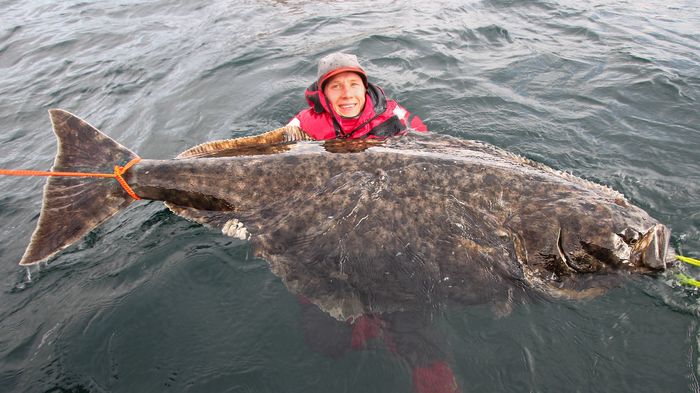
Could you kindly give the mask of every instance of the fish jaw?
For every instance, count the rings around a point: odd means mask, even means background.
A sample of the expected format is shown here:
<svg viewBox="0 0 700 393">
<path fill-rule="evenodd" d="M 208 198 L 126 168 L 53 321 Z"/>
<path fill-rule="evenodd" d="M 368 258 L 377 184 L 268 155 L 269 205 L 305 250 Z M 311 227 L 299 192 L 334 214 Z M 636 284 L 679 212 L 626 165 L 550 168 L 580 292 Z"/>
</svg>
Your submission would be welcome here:
<svg viewBox="0 0 700 393">
<path fill-rule="evenodd" d="M 645 232 L 636 242 L 631 248 L 630 253 L 630 261 L 633 266 L 646 267 L 655 270 L 664 270 L 667 266 L 667 261 L 673 258 L 673 253 L 669 248 L 670 232 L 667 227 L 662 224 L 656 224 Z"/>
</svg>

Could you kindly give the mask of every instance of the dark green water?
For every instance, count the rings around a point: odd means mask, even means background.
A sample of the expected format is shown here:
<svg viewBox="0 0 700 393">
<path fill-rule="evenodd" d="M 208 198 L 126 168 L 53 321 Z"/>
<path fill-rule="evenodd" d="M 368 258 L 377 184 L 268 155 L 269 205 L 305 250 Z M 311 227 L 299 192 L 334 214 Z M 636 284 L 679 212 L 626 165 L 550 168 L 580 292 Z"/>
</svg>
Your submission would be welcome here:
<svg viewBox="0 0 700 393">
<path fill-rule="evenodd" d="M 682 254 L 700 258 L 700 6 L 696 1 L 547 1 L 389 2 L 221 1 L 212 2 L 130 1 L 0 1 L 0 168 L 49 169 L 56 149 L 46 110 L 59 106 L 80 115 L 144 157 L 166 158 L 203 141 L 247 135 L 279 127 L 305 106 L 302 90 L 313 80 L 318 58 L 337 49 L 357 53 L 375 83 L 422 118 L 433 132 L 483 140 L 555 167 L 615 188 L 673 230 L 673 246 Z M 28 271 L 17 266 L 39 216 L 43 179 L 0 177 L 0 392 L 411 392 L 410 368 L 380 345 L 329 360 L 304 343 L 299 304 L 261 260 L 249 258 L 249 246 L 174 216 L 159 203 L 140 203 L 120 214 L 40 270 Z M 630 280 L 602 297 L 585 301 L 544 301 L 517 307 L 507 316 L 479 306 L 446 309 L 434 321 L 449 348 L 448 360 L 463 391 L 698 392 L 698 293 L 675 284 L 671 276 Z M 700 269 L 684 269 L 700 278 Z"/>
</svg>

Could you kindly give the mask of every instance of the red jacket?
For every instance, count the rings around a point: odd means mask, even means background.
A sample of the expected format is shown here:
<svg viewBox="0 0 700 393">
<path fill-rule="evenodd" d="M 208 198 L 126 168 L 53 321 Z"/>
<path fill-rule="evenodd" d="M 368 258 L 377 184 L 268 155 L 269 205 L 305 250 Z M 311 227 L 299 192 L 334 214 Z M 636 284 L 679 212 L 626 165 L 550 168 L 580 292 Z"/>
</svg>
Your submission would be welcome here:
<svg viewBox="0 0 700 393">
<path fill-rule="evenodd" d="M 296 125 L 309 135 L 318 140 L 342 138 L 385 138 L 390 136 L 404 134 L 408 127 L 418 131 L 427 131 L 427 127 L 418 116 L 412 115 L 395 101 L 387 99 L 382 89 L 375 85 L 368 83 L 365 106 L 361 114 L 356 118 L 349 119 L 339 116 L 332 108 L 322 91 L 318 89 L 316 81 L 306 90 L 305 95 L 310 107 L 300 112 L 290 121 L 289 125 Z"/>
</svg>

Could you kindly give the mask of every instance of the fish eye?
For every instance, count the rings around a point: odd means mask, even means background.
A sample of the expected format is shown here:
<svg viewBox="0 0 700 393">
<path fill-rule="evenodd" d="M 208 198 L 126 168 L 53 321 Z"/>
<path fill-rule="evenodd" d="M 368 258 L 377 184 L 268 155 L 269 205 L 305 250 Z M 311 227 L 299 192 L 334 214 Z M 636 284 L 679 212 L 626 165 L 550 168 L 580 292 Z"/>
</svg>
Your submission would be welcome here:
<svg viewBox="0 0 700 393">
<path fill-rule="evenodd" d="M 629 245 L 633 245 L 637 243 L 641 236 L 640 232 L 639 232 L 634 229 L 627 227 L 629 228 L 625 228 L 622 232 L 616 234 L 625 242 L 625 243 Z"/>
</svg>

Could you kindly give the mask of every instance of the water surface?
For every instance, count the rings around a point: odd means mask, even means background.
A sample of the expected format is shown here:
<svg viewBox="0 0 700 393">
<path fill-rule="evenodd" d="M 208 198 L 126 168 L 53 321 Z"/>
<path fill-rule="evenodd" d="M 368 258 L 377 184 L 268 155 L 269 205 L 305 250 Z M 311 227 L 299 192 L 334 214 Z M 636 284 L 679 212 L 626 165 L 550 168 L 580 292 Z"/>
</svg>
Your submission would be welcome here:
<svg viewBox="0 0 700 393">
<path fill-rule="evenodd" d="M 0 1 L 0 168 L 49 169 L 56 149 L 46 111 L 57 106 L 76 113 L 146 158 L 167 158 L 203 141 L 249 135 L 281 126 L 306 105 L 302 93 L 315 77 L 317 59 L 339 49 L 357 54 L 370 75 L 388 94 L 422 117 L 433 132 L 483 140 L 554 167 L 615 188 L 673 230 L 673 246 L 682 254 L 700 258 L 700 33 L 700 5 L 695 1 L 504 1 L 370 2 L 244 1 Z M 304 344 L 299 304 L 262 261 L 249 257 L 249 246 L 172 215 L 161 203 L 138 203 L 90 234 L 86 239 L 31 275 L 17 265 L 39 216 L 43 178 L 0 178 L 0 392 L 410 392 L 410 368 L 380 345 L 330 360 Z M 697 293 L 680 287 L 669 277 L 631 279 L 602 297 L 586 301 L 545 301 L 516 307 L 508 316 L 480 306 L 450 308 L 435 318 L 450 349 L 449 362 L 463 391 L 698 392 Z"/>
</svg>

